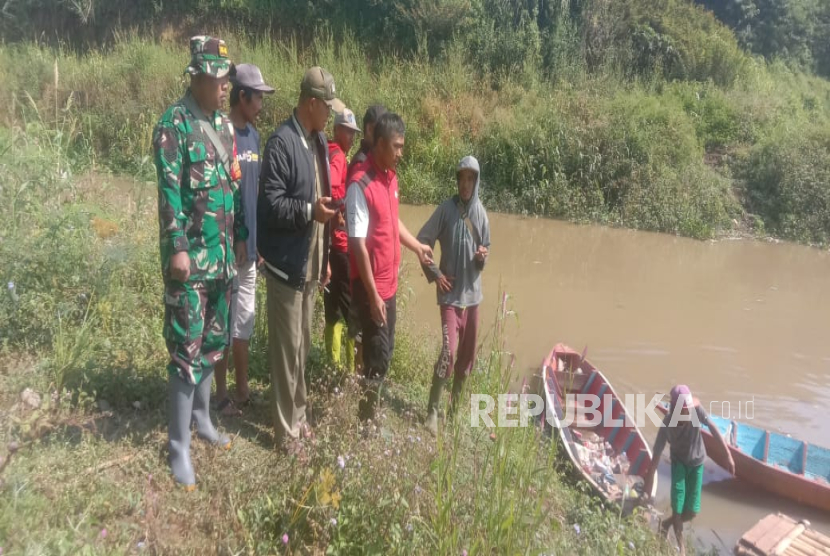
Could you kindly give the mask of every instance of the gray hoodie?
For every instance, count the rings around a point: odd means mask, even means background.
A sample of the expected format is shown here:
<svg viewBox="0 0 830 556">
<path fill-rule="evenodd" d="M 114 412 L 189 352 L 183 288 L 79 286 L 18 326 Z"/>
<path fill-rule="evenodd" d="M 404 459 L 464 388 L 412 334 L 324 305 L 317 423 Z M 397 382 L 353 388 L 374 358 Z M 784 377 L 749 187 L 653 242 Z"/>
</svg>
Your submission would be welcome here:
<svg viewBox="0 0 830 556">
<path fill-rule="evenodd" d="M 478 305 L 482 301 L 481 274 L 484 264 L 475 260 L 475 253 L 479 246 L 490 247 L 490 232 L 487 214 L 479 199 L 480 169 L 478 161 L 473 156 L 467 156 L 461 160 L 457 170 L 470 169 L 478 173 L 471 201 L 464 203 L 457 194 L 439 206 L 417 235 L 417 240 L 433 248 L 436 241 L 440 242 L 441 252 L 440 265 L 424 265 L 423 269 L 430 283 L 443 275 L 454 278 L 452 291 L 446 293 L 438 291 L 438 304 L 465 307 Z"/>
</svg>

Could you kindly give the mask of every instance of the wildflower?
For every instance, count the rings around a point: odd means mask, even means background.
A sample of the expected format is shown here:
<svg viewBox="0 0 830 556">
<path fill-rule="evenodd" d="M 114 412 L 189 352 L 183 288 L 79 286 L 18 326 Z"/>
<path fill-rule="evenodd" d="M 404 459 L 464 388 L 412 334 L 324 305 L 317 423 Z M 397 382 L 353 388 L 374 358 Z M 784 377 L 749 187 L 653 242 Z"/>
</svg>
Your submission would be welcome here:
<svg viewBox="0 0 830 556">
<path fill-rule="evenodd" d="M 461 554 L 461 556 L 468 556 L 468 553 L 466 549 L 462 549 Z"/>
<path fill-rule="evenodd" d="M 339 394 L 340 391 L 338 387 L 335 387 L 334 389 L 334 393 L 337 394 Z"/>
<path fill-rule="evenodd" d="M 633 551 L 635 550 L 635 546 L 633 542 L 631 541 L 629 541 L 628 545 L 629 549 Z"/>
<path fill-rule="evenodd" d="M 573 527 L 577 535 L 580 535 L 581 533 L 581 529 L 579 525 L 580 524 L 574 524 Z"/>
<path fill-rule="evenodd" d="M 287 533 L 282 536 L 282 543 L 285 545 L 287 545 L 289 541 L 289 537 Z"/>
<path fill-rule="evenodd" d="M 337 522 L 336 518 L 331 518 L 330 521 L 330 523 L 332 527 L 336 527 L 337 526 Z"/>
<path fill-rule="evenodd" d="M 14 290 L 15 288 L 15 284 L 13 281 L 9 281 L 11 282 L 8 282 L 8 289 L 10 290 Z"/>
<path fill-rule="evenodd" d="M 100 537 L 103 539 L 105 539 L 106 538 L 108 533 L 106 528 L 103 528 L 100 533 Z"/>
<path fill-rule="evenodd" d="M 414 528 L 412 524 L 410 523 L 409 522 L 406 526 L 406 530 L 411 533 L 412 532 Z"/>
<path fill-rule="evenodd" d="M 419 495 L 422 491 L 421 487 L 417 485 L 414 488 L 414 493 L 417 495 Z"/>
<path fill-rule="evenodd" d="M 421 441 L 421 440 L 420 436 L 418 436 L 417 435 L 416 440 L 419 444 Z"/>
<path fill-rule="evenodd" d="M 342 456 L 338 456 L 337 459 L 337 464 L 338 466 L 341 470 L 345 468 L 345 461 L 343 457 Z"/>
<path fill-rule="evenodd" d="M 136 545 L 139 550 L 142 550 L 146 547 L 145 542 L 141 541 Z"/>
</svg>

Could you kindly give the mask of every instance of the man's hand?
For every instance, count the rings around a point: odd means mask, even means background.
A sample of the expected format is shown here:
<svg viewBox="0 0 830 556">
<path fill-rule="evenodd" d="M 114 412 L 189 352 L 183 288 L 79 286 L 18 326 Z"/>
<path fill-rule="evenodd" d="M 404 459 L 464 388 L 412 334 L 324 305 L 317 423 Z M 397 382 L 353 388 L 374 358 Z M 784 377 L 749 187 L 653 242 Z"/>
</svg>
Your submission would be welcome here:
<svg viewBox="0 0 830 556">
<path fill-rule="evenodd" d="M 482 245 L 478 247 L 478 248 L 475 254 L 475 259 L 480 262 L 485 262 L 489 252 L 487 247 Z"/>
<path fill-rule="evenodd" d="M 256 266 L 257 264 L 257 269 L 260 270 L 264 267 L 264 258 L 258 254 L 257 255 L 257 259 Z"/>
<path fill-rule="evenodd" d="M 432 248 L 425 244 L 418 244 L 416 251 L 419 260 L 422 265 L 429 265 L 433 264 L 433 253 Z"/>
<path fill-rule="evenodd" d="M 370 304 L 370 312 L 372 320 L 379 326 L 386 326 L 387 322 L 386 309 L 385 303 L 379 295 L 375 294 L 374 298 Z"/>
<path fill-rule="evenodd" d="M 331 197 L 319 197 L 314 205 L 313 214 L 315 220 L 320 223 L 327 223 L 337 212 L 337 211 L 328 207 L 328 204 L 331 203 Z"/>
<path fill-rule="evenodd" d="M 345 229 L 346 225 L 346 222 L 344 214 L 342 211 L 337 211 L 337 214 L 335 218 L 336 220 L 336 227 L 339 229 Z"/>
<path fill-rule="evenodd" d="M 185 282 L 188 280 L 190 273 L 190 261 L 188 253 L 184 251 L 171 255 L 169 268 L 171 278 L 180 282 Z"/>
<path fill-rule="evenodd" d="M 247 247 L 245 241 L 236 241 L 234 248 L 237 268 L 246 264 L 248 260 Z"/>
<path fill-rule="evenodd" d="M 331 267 L 330 262 L 329 262 L 326 269 L 326 273 L 321 281 L 320 286 L 321 290 L 325 288 L 330 282 L 331 278 Z"/>
<path fill-rule="evenodd" d="M 453 286 L 454 277 L 449 277 L 445 275 L 441 275 L 440 277 L 436 279 L 436 285 L 440 292 L 447 293 L 451 291 Z"/>
</svg>

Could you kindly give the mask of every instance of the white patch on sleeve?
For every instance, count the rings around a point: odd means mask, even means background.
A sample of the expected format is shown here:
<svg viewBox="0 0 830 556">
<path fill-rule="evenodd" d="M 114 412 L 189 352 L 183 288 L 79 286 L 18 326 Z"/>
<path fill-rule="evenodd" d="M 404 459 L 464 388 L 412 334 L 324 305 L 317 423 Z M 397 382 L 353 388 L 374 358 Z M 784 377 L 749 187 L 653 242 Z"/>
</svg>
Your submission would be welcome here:
<svg viewBox="0 0 830 556">
<path fill-rule="evenodd" d="M 360 238 L 366 238 L 368 234 L 369 222 L 369 215 L 367 203 L 364 193 L 360 185 L 356 183 L 352 183 L 348 188 L 346 199 L 347 228 L 349 237 Z"/>
</svg>

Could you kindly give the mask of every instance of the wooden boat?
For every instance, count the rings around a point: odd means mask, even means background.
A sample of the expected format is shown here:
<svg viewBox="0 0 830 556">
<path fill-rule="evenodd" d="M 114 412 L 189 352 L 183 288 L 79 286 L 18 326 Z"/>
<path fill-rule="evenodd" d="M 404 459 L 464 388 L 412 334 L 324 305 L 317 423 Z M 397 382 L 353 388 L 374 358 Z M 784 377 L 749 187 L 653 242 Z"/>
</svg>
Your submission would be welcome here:
<svg viewBox="0 0 830 556">
<path fill-rule="evenodd" d="M 780 513 L 767 515 L 741 537 L 734 549 L 734 555 L 739 556 L 830 556 L 830 537 L 809 528 L 810 524 L 806 519 L 798 522 L 786 515 Z"/>
<path fill-rule="evenodd" d="M 631 511 L 643 494 L 635 489 L 628 488 L 629 494 L 620 491 L 613 496 L 602 477 L 598 480 L 585 463 L 583 439 L 596 435 L 601 440 L 601 446 L 610 445 L 616 455 L 625 454 L 628 464 L 626 472 L 613 474 L 617 484 L 622 486 L 623 482 L 630 485 L 632 479 L 638 478 L 641 486 L 651 464 L 652 453 L 646 440 L 629 415 L 622 401 L 605 376 L 579 353 L 562 344 L 557 344 L 543 362 L 542 376 L 547 418 L 551 426 L 557 430 L 565 452 L 581 476 L 599 496 L 607 501 L 622 505 L 624 510 Z M 566 411 L 580 411 L 580 400 L 568 394 L 591 394 L 599 397 L 601 403 L 598 409 L 604 417 L 607 410 L 612 419 L 624 422 L 621 426 L 608 426 L 604 420 L 595 426 L 587 427 L 581 422 L 565 423 Z M 657 488 L 657 476 L 649 494 L 653 498 Z M 611 409 L 605 409 L 610 402 Z"/>
<path fill-rule="evenodd" d="M 735 464 L 735 477 L 764 490 L 815 508 L 830 511 L 830 450 L 785 435 L 710 414 L 710 419 L 727 441 L 728 447 Z M 707 427 L 702 427 L 702 434 L 707 455 L 720 466 L 726 468 L 727 462 L 723 451 Z M 668 403 L 657 404 L 657 409 L 665 415 L 668 411 Z"/>
</svg>

